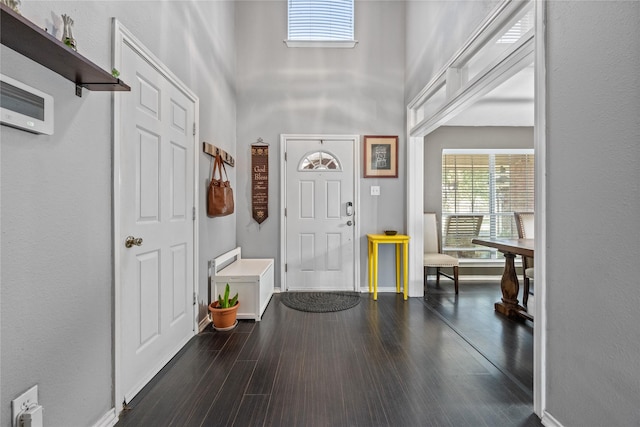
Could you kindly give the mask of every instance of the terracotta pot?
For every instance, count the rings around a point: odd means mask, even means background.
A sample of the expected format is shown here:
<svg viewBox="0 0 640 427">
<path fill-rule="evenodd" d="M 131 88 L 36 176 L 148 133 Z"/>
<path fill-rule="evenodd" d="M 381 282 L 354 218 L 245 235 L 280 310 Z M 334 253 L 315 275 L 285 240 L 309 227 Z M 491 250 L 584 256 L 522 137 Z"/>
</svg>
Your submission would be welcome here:
<svg viewBox="0 0 640 427">
<path fill-rule="evenodd" d="M 214 327 L 219 329 L 232 327 L 236 323 L 237 312 L 239 305 L 238 301 L 233 307 L 227 308 L 218 308 L 220 302 L 216 301 L 209 305 L 209 310 L 211 313 Z"/>
</svg>

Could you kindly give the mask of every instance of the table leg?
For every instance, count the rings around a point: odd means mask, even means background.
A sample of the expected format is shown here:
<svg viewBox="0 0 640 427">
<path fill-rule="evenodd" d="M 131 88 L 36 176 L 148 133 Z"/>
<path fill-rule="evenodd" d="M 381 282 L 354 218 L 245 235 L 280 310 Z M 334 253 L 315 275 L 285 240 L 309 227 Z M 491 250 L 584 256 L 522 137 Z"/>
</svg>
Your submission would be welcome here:
<svg viewBox="0 0 640 427">
<path fill-rule="evenodd" d="M 396 252 L 395 256 L 396 260 L 396 293 L 400 293 L 400 277 L 401 261 L 401 257 L 400 244 L 395 244 L 395 248 Z"/>
<path fill-rule="evenodd" d="M 378 243 L 374 241 L 373 246 L 373 299 L 377 301 L 378 281 Z"/>
<path fill-rule="evenodd" d="M 373 269 L 373 258 L 372 243 L 370 240 L 368 243 L 368 283 L 369 293 L 373 292 L 372 291 Z"/>
<path fill-rule="evenodd" d="M 501 280 L 502 302 L 496 302 L 494 306 L 496 311 L 507 316 L 520 316 L 524 308 L 519 305 L 518 301 L 519 285 L 514 262 L 515 255 L 511 253 L 504 253 L 505 261 L 505 266 Z"/>
<path fill-rule="evenodd" d="M 408 300 L 408 242 L 404 242 L 403 245 L 403 277 L 404 283 L 403 287 L 404 293 L 404 300 Z"/>
</svg>

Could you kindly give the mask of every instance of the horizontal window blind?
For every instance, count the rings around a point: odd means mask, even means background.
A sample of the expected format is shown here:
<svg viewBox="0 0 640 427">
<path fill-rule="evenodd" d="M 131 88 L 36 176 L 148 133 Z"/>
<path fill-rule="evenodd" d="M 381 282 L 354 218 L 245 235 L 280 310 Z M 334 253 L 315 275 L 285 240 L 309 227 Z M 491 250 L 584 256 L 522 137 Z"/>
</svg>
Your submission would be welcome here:
<svg viewBox="0 0 640 427">
<path fill-rule="evenodd" d="M 288 39 L 302 41 L 337 41 L 354 40 L 354 0 L 289 0 L 289 10 Z"/>
<path fill-rule="evenodd" d="M 442 164 L 442 209 L 443 225 L 447 224 L 447 218 L 463 215 L 479 215 L 483 217 L 482 224 L 478 235 L 482 237 L 501 238 L 518 238 L 513 212 L 534 212 L 534 153 L 518 151 L 511 153 L 504 150 L 491 153 L 463 152 L 443 153 Z M 447 229 L 443 228 L 443 251 L 454 254 L 461 258 L 489 258 L 497 256 L 495 251 L 488 252 L 488 248 L 471 246 L 467 235 L 465 239 L 455 235 L 455 228 L 448 229 L 452 236 L 447 236 Z M 466 242 L 462 248 L 457 242 Z"/>
</svg>

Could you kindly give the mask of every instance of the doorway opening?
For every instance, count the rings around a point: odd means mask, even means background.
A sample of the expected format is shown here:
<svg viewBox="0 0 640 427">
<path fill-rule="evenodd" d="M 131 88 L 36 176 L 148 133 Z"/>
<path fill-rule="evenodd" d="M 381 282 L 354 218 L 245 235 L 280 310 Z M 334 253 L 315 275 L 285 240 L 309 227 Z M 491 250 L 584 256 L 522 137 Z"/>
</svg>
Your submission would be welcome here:
<svg viewBox="0 0 640 427">
<path fill-rule="evenodd" d="M 535 266 L 536 288 L 536 299 L 534 331 L 533 401 L 536 414 L 542 418 L 545 407 L 545 331 L 546 317 L 545 294 L 545 211 L 545 151 L 546 142 L 544 135 L 545 121 L 544 2 L 531 1 L 522 2 L 503 1 L 489 15 L 472 36 L 440 72 L 407 106 L 408 143 L 407 148 L 407 233 L 414 236 L 423 236 L 422 218 L 424 210 L 424 144 L 426 136 L 478 103 L 482 98 L 525 70 L 533 70 L 534 98 L 532 104 L 534 120 L 535 184 L 536 239 L 535 250 L 538 254 Z M 416 238 L 410 250 L 409 296 L 420 297 L 423 293 L 422 241 Z"/>
</svg>

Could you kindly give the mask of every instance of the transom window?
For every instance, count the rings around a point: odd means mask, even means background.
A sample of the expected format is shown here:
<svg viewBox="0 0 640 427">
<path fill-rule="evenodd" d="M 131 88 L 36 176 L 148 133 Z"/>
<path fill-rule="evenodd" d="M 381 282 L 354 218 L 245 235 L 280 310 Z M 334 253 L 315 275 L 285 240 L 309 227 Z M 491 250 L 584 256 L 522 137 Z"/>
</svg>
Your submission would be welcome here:
<svg viewBox="0 0 640 427">
<path fill-rule="evenodd" d="M 341 171 L 342 169 L 338 159 L 328 152 L 318 151 L 307 155 L 302 159 L 297 170 L 302 171 L 326 170 L 333 171 Z"/>
<path fill-rule="evenodd" d="M 288 0 L 288 41 L 354 41 L 354 0 Z"/>
<path fill-rule="evenodd" d="M 442 250 L 459 258 L 490 259 L 500 258 L 501 254 L 492 249 L 471 244 L 471 240 L 477 236 L 495 238 L 518 238 L 513 212 L 534 212 L 534 155 L 532 150 L 443 150 L 442 165 Z"/>
</svg>

